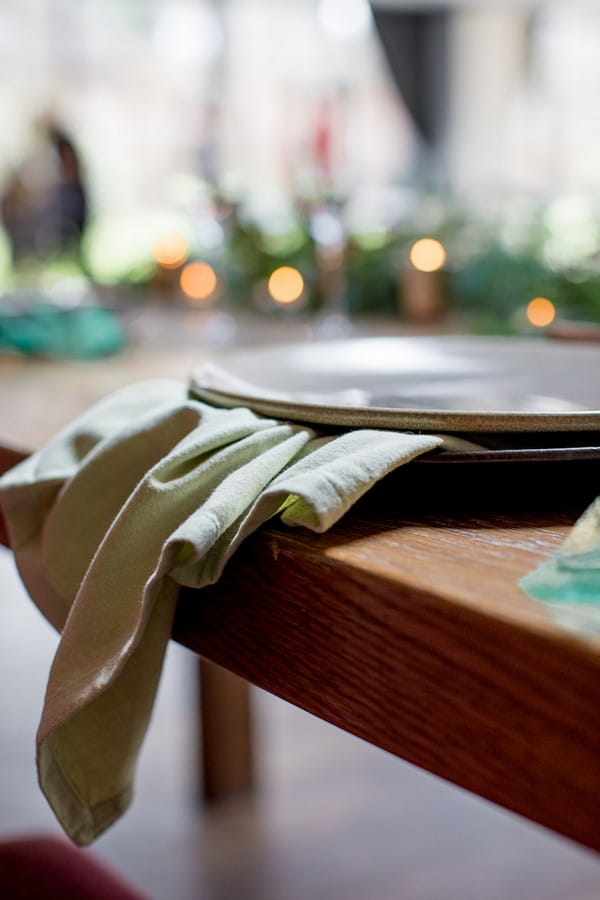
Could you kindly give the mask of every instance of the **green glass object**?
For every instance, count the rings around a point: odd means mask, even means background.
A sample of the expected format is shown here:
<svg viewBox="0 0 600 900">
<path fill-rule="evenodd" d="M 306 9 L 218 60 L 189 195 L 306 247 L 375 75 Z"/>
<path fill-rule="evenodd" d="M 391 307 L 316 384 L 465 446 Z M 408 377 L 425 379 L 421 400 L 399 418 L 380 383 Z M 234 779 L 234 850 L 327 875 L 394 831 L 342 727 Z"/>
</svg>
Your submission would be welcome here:
<svg viewBox="0 0 600 900">
<path fill-rule="evenodd" d="M 28 355 L 37 355 L 64 358 L 94 358 L 113 354 L 122 350 L 127 342 L 124 330 L 115 314 L 106 308 L 86 306 L 66 308 L 49 303 L 40 303 L 22 312 L 16 312 L 0 316 L 0 345 Z"/>
<path fill-rule="evenodd" d="M 545 603 L 552 616 L 565 627 L 581 632 L 600 635 L 600 496 L 586 511 L 577 522 L 567 538 L 559 554 L 552 560 L 541 565 L 522 579 L 520 584 L 524 591 L 535 600 Z"/>
</svg>

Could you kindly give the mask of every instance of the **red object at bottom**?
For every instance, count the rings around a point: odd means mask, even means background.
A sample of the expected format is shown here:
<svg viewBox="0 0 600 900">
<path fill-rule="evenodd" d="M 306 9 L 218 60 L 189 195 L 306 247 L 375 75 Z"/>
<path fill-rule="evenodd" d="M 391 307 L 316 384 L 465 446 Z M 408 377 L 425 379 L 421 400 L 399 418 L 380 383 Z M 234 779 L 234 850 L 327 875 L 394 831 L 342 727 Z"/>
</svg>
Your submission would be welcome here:
<svg viewBox="0 0 600 900">
<path fill-rule="evenodd" d="M 147 898 L 109 869 L 88 851 L 79 849 L 60 838 L 44 836 L 0 841 L 0 897 L 10 900 L 147 900 Z"/>
</svg>

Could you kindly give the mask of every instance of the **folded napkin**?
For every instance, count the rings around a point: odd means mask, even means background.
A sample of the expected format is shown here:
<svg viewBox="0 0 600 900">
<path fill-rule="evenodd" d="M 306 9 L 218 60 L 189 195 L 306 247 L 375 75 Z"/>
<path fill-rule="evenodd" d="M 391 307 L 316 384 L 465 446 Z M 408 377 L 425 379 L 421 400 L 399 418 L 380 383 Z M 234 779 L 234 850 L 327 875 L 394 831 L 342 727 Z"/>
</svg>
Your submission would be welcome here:
<svg viewBox="0 0 600 900">
<path fill-rule="evenodd" d="M 600 498 L 598 498 L 579 519 L 569 534 L 559 553 L 554 559 L 544 563 L 521 580 L 521 586 L 532 598 L 545 604 L 552 617 L 565 628 L 584 634 L 600 635 Z"/>
<path fill-rule="evenodd" d="M 243 538 L 275 514 L 286 524 L 322 531 L 331 526 L 373 483 L 399 465 L 443 444 L 440 436 L 362 430 L 323 436 L 310 428 L 258 417 L 247 409 L 217 409 L 190 396 L 184 383 L 160 380 L 136 385 L 106 398 L 42 449 L 0 479 L 0 501 L 21 576 L 35 603 L 62 635 L 50 675 L 37 741 L 37 763 L 41 787 L 67 833 L 79 844 L 88 844 L 120 816 L 130 803 L 137 755 L 149 721 L 180 585 L 199 588 L 216 580 Z"/>
</svg>

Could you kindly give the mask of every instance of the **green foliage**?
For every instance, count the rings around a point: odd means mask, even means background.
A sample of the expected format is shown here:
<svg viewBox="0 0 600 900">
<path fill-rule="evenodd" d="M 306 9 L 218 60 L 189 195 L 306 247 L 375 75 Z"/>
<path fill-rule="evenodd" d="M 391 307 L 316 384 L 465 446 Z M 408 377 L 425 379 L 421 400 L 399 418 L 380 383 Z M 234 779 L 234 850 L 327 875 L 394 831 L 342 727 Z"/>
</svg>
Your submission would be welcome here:
<svg viewBox="0 0 600 900">
<path fill-rule="evenodd" d="M 281 266 L 292 266 L 300 271 L 308 288 L 308 304 L 312 309 L 318 305 L 318 273 L 314 242 L 305 226 L 299 226 L 283 232 L 264 233 L 256 224 L 248 224 L 235 220 L 229 231 L 224 253 L 224 266 L 228 297 L 233 306 L 240 308 L 254 305 L 256 288 L 265 283 L 274 270 Z M 271 312 L 277 312 L 278 308 L 274 303 Z"/>
<path fill-rule="evenodd" d="M 478 332 L 510 333 L 523 329 L 526 306 L 533 297 L 543 296 L 552 300 L 560 317 L 600 322 L 600 247 L 594 249 L 599 227 L 593 219 L 578 219 L 571 230 L 562 226 L 556 210 L 564 216 L 565 203 L 531 211 L 525 203 L 512 205 L 502 223 L 478 218 L 455 201 L 426 195 L 411 218 L 394 229 L 370 225 L 349 235 L 344 253 L 344 278 L 329 278 L 324 260 L 311 232 L 311 213 L 300 206 L 277 219 L 261 223 L 245 219 L 237 205 L 223 203 L 212 224 L 224 240 L 203 248 L 199 226 L 184 216 L 148 215 L 91 227 L 84 243 L 84 256 L 94 282 L 139 286 L 139 297 L 144 297 L 143 285 L 150 286 L 157 272 L 151 245 L 157 233 L 175 229 L 186 237 L 192 259 L 204 259 L 214 266 L 225 287 L 224 302 L 235 308 L 249 308 L 278 316 L 317 311 L 328 301 L 321 292 L 343 288 L 342 304 L 351 315 L 400 315 L 399 293 L 402 269 L 409 266 L 409 249 L 416 239 L 427 236 L 439 239 L 447 249 L 446 277 L 448 306 Z M 300 301 L 284 308 L 269 299 L 266 284 L 273 271 L 283 265 L 299 269 L 306 287 Z M 343 221 L 343 204 L 332 204 L 330 208 Z M 2 247 L 0 243 L 0 276 L 2 269 Z"/>
<path fill-rule="evenodd" d="M 368 242 L 362 245 L 358 240 L 351 240 L 347 257 L 346 305 L 349 312 L 356 315 L 367 314 L 398 315 L 398 278 L 396 254 L 394 244 L 389 239 L 381 246 L 369 246 Z"/>
<path fill-rule="evenodd" d="M 467 312 L 476 330 L 512 333 L 518 326 L 517 317 L 522 314 L 531 298 L 542 296 L 551 300 L 562 318 L 600 321 L 600 273 L 589 271 L 574 277 L 573 273 L 558 271 L 544 264 L 535 250 L 512 252 L 495 243 L 479 256 L 451 274 L 450 281 L 453 306 Z"/>
<path fill-rule="evenodd" d="M 496 331 L 505 329 L 510 332 L 514 327 L 513 318 L 534 297 L 542 296 L 547 297 L 558 306 L 563 304 L 564 288 L 560 278 L 546 267 L 531 253 L 513 254 L 496 244 L 462 268 L 452 273 L 450 277 L 451 295 L 455 306 L 469 312 L 476 328 L 484 324 Z"/>
</svg>

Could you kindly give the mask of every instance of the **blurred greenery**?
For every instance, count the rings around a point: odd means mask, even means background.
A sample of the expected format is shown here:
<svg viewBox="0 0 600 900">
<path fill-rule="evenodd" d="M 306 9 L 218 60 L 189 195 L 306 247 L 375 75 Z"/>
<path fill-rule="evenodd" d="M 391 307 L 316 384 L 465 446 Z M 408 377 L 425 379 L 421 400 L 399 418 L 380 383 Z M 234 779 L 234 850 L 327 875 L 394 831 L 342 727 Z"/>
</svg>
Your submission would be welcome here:
<svg viewBox="0 0 600 900">
<path fill-rule="evenodd" d="M 318 280 L 318 270 L 315 244 L 306 225 L 300 222 L 288 231 L 270 232 L 261 230 L 257 224 L 236 221 L 230 230 L 223 253 L 223 266 L 229 300 L 234 307 L 257 307 L 264 312 L 286 312 L 275 303 L 265 305 L 260 302 L 263 294 L 260 290 L 274 270 L 284 265 L 296 268 L 301 274 L 307 289 L 306 304 L 302 307 L 313 311 L 320 306 L 320 290 Z"/>
<path fill-rule="evenodd" d="M 347 273 L 346 302 L 349 313 L 356 315 L 375 313 L 394 316 L 399 314 L 397 249 L 391 237 L 387 235 L 385 243 L 373 246 L 369 241 L 350 240 L 347 257 Z"/>
<path fill-rule="evenodd" d="M 426 236 L 440 240 L 448 252 L 444 270 L 445 305 L 477 332 L 514 333 L 528 328 L 524 310 L 531 299 L 542 296 L 552 301 L 560 318 L 600 322 L 600 213 L 595 220 L 589 209 L 557 200 L 547 208 L 508 203 L 498 218 L 472 213 L 447 198 L 429 197 L 416 205 L 414 214 L 391 224 L 367 222 L 350 227 L 345 219 L 343 202 L 313 207 L 300 203 L 273 220 L 250 218 L 242 205 L 216 197 L 197 214 L 155 210 L 112 221 L 92 223 L 84 239 L 79 270 L 97 285 L 136 286 L 135 297 L 156 297 L 163 290 L 178 291 L 178 270 L 170 270 L 168 279 L 158 280 L 161 270 L 154 257 L 155 242 L 163 235 L 177 233 L 184 240 L 189 260 L 201 259 L 212 264 L 224 288 L 220 295 L 231 308 L 247 308 L 274 315 L 315 312 L 331 301 L 332 292 L 350 315 L 402 316 L 402 271 L 411 265 L 408 252 L 414 240 Z M 284 306 L 270 298 L 266 284 L 273 271 L 283 265 L 298 269 L 306 287 L 298 301 Z M 316 240 L 312 222 L 315 209 L 325 211 L 339 228 L 343 243 L 337 250 Z M 11 271 L 5 238 L 0 233 L 0 292 L 19 279 Z M 344 277 L 333 277 L 327 265 L 336 254 Z M 45 271 L 61 272 L 61 260 L 53 260 Z"/>
</svg>

